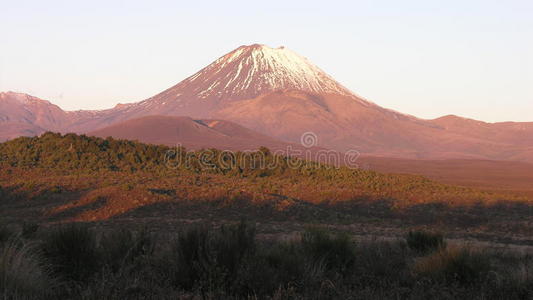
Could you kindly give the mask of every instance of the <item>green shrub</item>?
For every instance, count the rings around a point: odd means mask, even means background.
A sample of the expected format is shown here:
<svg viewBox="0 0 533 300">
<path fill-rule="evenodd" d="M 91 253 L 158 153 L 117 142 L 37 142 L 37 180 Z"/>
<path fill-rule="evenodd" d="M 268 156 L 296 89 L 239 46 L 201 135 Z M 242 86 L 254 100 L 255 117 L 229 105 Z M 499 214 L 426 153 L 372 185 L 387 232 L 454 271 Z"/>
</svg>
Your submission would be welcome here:
<svg viewBox="0 0 533 300">
<path fill-rule="evenodd" d="M 100 268 L 101 259 L 98 254 L 95 236 L 87 227 L 73 224 L 61 227 L 54 230 L 45 236 L 42 246 L 43 253 L 50 262 L 54 271 L 60 276 L 72 280 L 78 281 L 85 280 L 96 272 Z"/>
<path fill-rule="evenodd" d="M 438 250 L 445 247 L 446 245 L 443 235 L 438 233 L 434 233 L 422 231 L 410 231 L 407 235 L 405 239 L 410 249 L 419 253 L 427 253 Z"/>
</svg>

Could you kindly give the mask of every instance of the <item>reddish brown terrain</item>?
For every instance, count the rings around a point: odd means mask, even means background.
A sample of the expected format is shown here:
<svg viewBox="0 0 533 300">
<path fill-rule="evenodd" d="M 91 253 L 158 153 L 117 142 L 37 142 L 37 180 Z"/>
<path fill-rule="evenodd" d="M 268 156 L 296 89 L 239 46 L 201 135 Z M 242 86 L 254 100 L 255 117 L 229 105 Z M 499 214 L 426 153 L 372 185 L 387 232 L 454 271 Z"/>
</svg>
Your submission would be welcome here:
<svg viewBox="0 0 533 300">
<path fill-rule="evenodd" d="M 248 150 L 254 150 L 264 146 L 276 151 L 283 151 L 289 148 L 302 151 L 309 150 L 298 144 L 287 143 L 256 132 L 232 122 L 221 120 L 194 120 L 188 117 L 151 116 L 128 120 L 90 133 L 88 134 L 104 138 L 109 136 L 120 139 L 137 140 L 144 143 L 161 144 L 171 146 L 181 145 L 189 149 L 214 148 L 237 151 Z M 360 168 L 389 173 L 419 174 L 444 183 L 494 190 L 508 190 L 529 194 L 533 193 L 533 164 L 522 162 L 464 159 L 452 159 L 434 160 L 394 158 L 371 156 L 361 156 L 356 163 Z M 315 147 L 311 149 L 311 157 L 315 157 L 320 148 Z M 343 153 L 337 153 L 341 158 Z"/>
<path fill-rule="evenodd" d="M 308 149 L 298 144 L 287 143 L 253 131 L 232 122 L 221 120 L 194 120 L 189 117 L 155 116 L 150 116 L 129 120 L 122 122 L 88 133 L 90 135 L 105 138 L 109 136 L 120 139 L 136 140 L 145 143 L 173 146 L 179 145 L 193 150 L 212 148 L 235 151 L 256 150 L 263 146 L 276 151 L 285 151 L 289 147 L 296 150 L 303 150 Z M 317 148 L 312 148 L 311 151 L 317 151 Z"/>
<path fill-rule="evenodd" d="M 140 140 L 147 143 L 180 144 L 193 148 L 214 147 L 240 150 L 265 146 L 277 149 L 290 143 L 299 144 L 303 132 L 313 132 L 318 138 L 318 146 L 343 152 L 354 149 L 366 156 L 400 158 L 408 160 L 372 160 L 373 168 L 383 171 L 404 172 L 422 174 L 438 179 L 439 176 L 475 185 L 480 181 L 490 185 L 501 180 L 501 187 L 512 185 L 523 190 L 528 187 L 529 165 L 501 162 L 506 161 L 533 162 L 533 123 L 488 123 L 451 116 L 430 120 L 425 120 L 383 108 L 354 94 L 305 58 L 283 47 L 273 48 L 262 45 L 242 46 L 218 59 L 203 69 L 163 92 L 141 102 L 120 105 L 108 110 L 66 112 L 47 101 L 23 94 L 11 93 L 0 93 L 0 139 L 4 140 L 23 135 L 37 135 L 45 131 L 71 132 Z M 164 118 L 160 117 L 138 118 L 163 115 L 182 118 Z M 488 174 L 503 174 L 488 178 Z"/>
<path fill-rule="evenodd" d="M 512 191 L 533 196 L 533 164 L 521 162 L 458 159 L 438 160 L 419 160 L 377 157 L 360 157 L 358 161 L 360 167 L 366 169 L 370 169 L 381 172 L 394 173 L 415 174 L 419 174 L 440 182 L 457 185 L 479 188 L 484 190 L 507 191 Z"/>
</svg>

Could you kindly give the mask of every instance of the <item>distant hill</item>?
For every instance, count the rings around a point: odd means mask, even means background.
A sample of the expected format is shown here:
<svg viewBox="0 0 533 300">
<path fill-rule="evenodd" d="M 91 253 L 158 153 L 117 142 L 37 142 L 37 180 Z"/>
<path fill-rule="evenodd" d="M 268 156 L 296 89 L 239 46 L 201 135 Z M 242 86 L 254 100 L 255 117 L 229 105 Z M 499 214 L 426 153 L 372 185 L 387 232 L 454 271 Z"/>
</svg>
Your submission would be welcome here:
<svg viewBox="0 0 533 300">
<path fill-rule="evenodd" d="M 251 130 L 232 122 L 221 120 L 195 120 L 189 117 L 155 116 L 149 116 L 129 120 L 122 122 L 88 133 L 90 135 L 104 138 L 109 136 L 120 139 L 136 140 L 145 143 L 173 146 L 181 145 L 189 149 L 214 148 L 225 150 L 241 151 L 246 150 L 256 150 L 262 147 L 266 147 L 272 150 L 286 150 L 288 146 L 297 149 L 303 148 L 302 146 L 281 141 Z"/>
</svg>

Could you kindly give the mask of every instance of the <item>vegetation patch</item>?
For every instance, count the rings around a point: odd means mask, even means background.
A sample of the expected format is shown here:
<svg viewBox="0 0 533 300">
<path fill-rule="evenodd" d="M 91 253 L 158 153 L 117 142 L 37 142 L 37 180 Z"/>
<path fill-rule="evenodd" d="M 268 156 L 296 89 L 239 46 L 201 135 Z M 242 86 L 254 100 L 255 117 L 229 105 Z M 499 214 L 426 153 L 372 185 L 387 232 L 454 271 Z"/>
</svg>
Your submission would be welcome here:
<svg viewBox="0 0 533 300">
<path fill-rule="evenodd" d="M 420 253 L 427 253 L 441 249 L 445 247 L 446 245 L 443 235 L 439 233 L 435 233 L 422 231 L 411 231 L 407 234 L 406 239 L 407 245 L 413 250 Z"/>
<path fill-rule="evenodd" d="M 331 233 L 324 229 L 311 228 L 288 240 L 259 240 L 255 234 L 255 227 L 243 221 L 219 227 L 212 227 L 205 223 L 178 228 L 174 235 L 162 237 L 143 229 L 132 231 L 125 229 L 114 229 L 101 231 L 89 230 L 83 225 L 72 225 L 46 229 L 27 239 L 16 233 L 16 237 L 0 246 L 0 286 L 4 299 L 179 299 L 184 297 L 218 299 L 270 299 L 274 298 L 319 299 L 452 299 L 530 299 L 533 295 L 533 277 L 525 275 L 533 268 L 527 255 L 473 249 L 467 246 L 442 248 L 423 257 L 409 249 L 404 241 L 360 241 L 355 243 L 349 235 Z"/>
</svg>

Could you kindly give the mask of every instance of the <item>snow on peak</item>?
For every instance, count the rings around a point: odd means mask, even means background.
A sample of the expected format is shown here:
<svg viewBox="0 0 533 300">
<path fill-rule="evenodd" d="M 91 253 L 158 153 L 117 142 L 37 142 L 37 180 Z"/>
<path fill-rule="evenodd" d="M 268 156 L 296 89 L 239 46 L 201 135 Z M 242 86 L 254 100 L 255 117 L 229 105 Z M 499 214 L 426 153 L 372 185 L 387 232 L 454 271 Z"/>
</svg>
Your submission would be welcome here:
<svg viewBox="0 0 533 300">
<path fill-rule="evenodd" d="M 214 62 L 166 92 L 175 93 L 177 89 L 181 90 L 185 89 L 184 96 L 197 96 L 204 99 L 212 98 L 234 100 L 252 98 L 264 93 L 278 90 L 293 89 L 317 93 L 333 93 L 347 95 L 353 94 L 345 88 L 306 58 L 283 46 L 275 48 L 259 44 L 254 44 L 247 46 L 242 46 L 221 57 Z"/>
<path fill-rule="evenodd" d="M 48 101 L 37 98 L 24 93 L 21 93 L 9 91 L 7 92 L 0 92 L 0 99 L 15 101 L 21 104 L 43 103 L 50 104 L 50 102 Z"/>
</svg>

